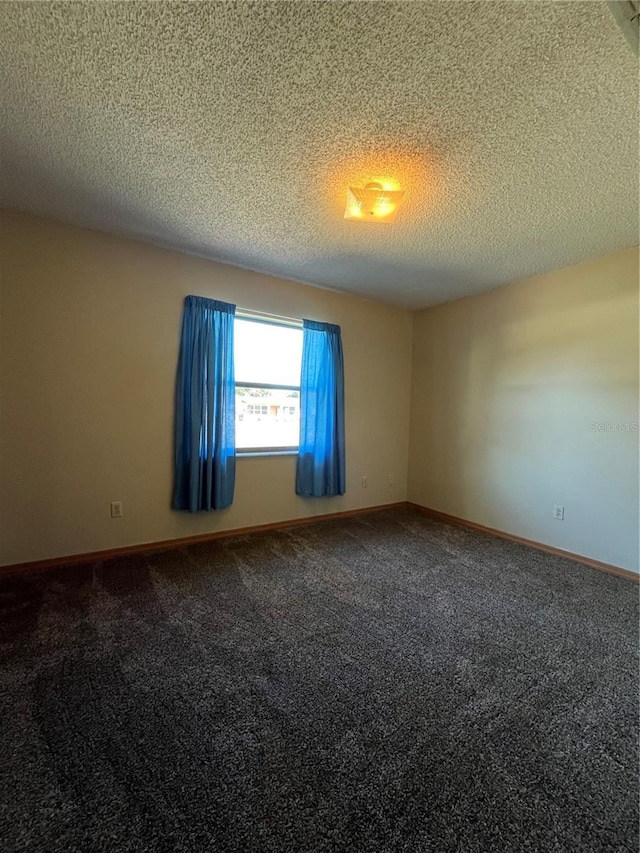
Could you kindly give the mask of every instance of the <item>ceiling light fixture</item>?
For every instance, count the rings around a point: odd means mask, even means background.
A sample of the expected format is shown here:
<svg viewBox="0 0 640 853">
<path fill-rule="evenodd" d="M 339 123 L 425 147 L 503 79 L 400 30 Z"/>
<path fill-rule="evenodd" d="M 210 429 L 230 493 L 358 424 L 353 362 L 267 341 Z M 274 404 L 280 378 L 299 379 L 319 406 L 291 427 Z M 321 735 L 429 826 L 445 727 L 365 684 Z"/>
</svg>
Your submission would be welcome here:
<svg viewBox="0 0 640 853">
<path fill-rule="evenodd" d="M 349 187 L 347 202 L 344 218 L 348 220 L 354 220 L 390 223 L 394 221 L 404 196 L 404 190 L 397 190 L 384 187 L 382 183 L 376 182 L 367 183 L 363 188 Z"/>
<path fill-rule="evenodd" d="M 640 54 L 640 4 L 639 0 L 611 0 L 608 5 L 636 56 Z"/>
</svg>

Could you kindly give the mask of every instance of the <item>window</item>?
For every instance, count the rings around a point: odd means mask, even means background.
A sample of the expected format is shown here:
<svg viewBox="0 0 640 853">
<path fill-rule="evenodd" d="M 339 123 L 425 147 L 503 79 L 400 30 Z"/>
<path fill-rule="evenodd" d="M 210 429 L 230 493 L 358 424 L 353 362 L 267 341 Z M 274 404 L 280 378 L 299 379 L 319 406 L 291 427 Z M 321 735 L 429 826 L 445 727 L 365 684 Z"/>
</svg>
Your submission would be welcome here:
<svg viewBox="0 0 640 853">
<path fill-rule="evenodd" d="M 237 452 L 297 450 L 299 441 L 299 411 L 302 344 L 302 322 L 272 321 L 250 315 L 236 314 L 234 325 L 234 351 L 236 386 L 236 448 Z"/>
<path fill-rule="evenodd" d="M 268 415 L 268 407 L 265 405 L 263 406 L 247 404 L 246 409 L 246 413 L 251 415 L 255 414 L 256 415 Z"/>
</svg>

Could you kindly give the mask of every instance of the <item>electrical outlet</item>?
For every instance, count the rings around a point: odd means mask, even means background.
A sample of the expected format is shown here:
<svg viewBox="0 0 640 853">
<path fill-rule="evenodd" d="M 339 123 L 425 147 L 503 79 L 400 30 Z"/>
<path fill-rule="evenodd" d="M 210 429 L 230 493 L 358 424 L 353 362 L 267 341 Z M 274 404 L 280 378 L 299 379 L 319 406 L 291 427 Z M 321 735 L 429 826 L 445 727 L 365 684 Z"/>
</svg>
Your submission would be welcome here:
<svg viewBox="0 0 640 853">
<path fill-rule="evenodd" d="M 119 518 L 123 517 L 123 505 L 121 501 L 115 501 L 110 503 L 111 515 L 112 518 Z"/>
<path fill-rule="evenodd" d="M 553 517 L 558 520 L 564 520 L 564 509 L 565 509 L 563 505 L 554 505 L 553 510 Z"/>
<path fill-rule="evenodd" d="M 362 489 L 363 488 L 367 488 L 368 486 L 368 478 L 366 475 L 362 475 L 361 480 Z"/>
<path fill-rule="evenodd" d="M 392 486 L 394 482 L 393 476 L 394 475 L 390 474 L 388 476 L 388 485 L 391 486 Z"/>
</svg>

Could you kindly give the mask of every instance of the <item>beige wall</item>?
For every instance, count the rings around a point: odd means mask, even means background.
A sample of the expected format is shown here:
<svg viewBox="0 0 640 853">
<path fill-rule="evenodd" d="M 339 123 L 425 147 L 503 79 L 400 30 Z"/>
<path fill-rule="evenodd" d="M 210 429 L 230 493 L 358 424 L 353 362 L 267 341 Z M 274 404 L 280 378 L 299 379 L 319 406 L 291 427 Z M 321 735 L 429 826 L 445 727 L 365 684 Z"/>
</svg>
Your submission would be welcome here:
<svg viewBox="0 0 640 853">
<path fill-rule="evenodd" d="M 635 249 L 411 315 L 401 310 L 22 214 L 3 212 L 2 219 L 0 330 L 0 564 L 35 560 L 400 501 L 406 499 L 477 522 L 627 568 L 638 569 L 638 432 L 593 430 L 591 424 L 638 422 L 638 255 Z M 174 382 L 183 296 L 191 293 L 225 299 L 252 310 L 338 322 L 343 330 L 347 394 L 347 495 L 332 499 L 302 499 L 294 495 L 295 457 L 239 459 L 234 505 L 226 511 L 193 515 L 170 510 Z M 122 499 L 126 516 L 112 521 L 108 503 Z M 564 522 L 552 519 L 553 504 L 566 505 Z M 411 388 L 411 326 L 414 330 L 413 375 Z M 368 475 L 368 489 L 361 488 L 361 475 Z"/>
<path fill-rule="evenodd" d="M 406 500 L 412 319 L 409 312 L 126 240 L 17 213 L 2 213 L 1 295 L 0 562 L 6 564 L 110 548 Z M 342 327 L 346 370 L 347 494 L 337 499 L 302 499 L 294 494 L 295 457 L 249 458 L 238 460 L 235 502 L 228 510 L 193 515 L 171 511 L 173 396 L 183 298 L 187 293 L 219 298 L 247 309 L 337 323 Z M 108 503 L 123 500 L 124 518 L 111 520 Z M 368 476 L 368 489 L 361 487 L 361 474 Z"/>
<path fill-rule="evenodd" d="M 425 506 L 632 570 L 638 571 L 638 431 L 597 431 L 591 424 L 638 423 L 638 249 L 630 249 L 593 261 L 421 312 L 415 316 L 409 482 L 409 499 Z M 565 521 L 556 521 L 552 516 L 553 504 L 565 505 Z"/>
</svg>

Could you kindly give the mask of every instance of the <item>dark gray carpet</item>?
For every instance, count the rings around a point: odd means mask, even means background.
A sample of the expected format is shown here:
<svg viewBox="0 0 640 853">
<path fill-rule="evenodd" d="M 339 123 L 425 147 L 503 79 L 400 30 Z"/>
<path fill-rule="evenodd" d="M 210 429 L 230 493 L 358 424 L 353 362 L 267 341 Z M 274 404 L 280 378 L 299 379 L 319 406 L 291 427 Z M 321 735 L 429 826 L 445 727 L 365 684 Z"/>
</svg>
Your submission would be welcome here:
<svg viewBox="0 0 640 853">
<path fill-rule="evenodd" d="M 366 853 L 405 851 L 638 851 L 637 587 L 631 582 L 482 534 L 429 520 L 410 510 L 395 511 L 241 537 L 167 553 L 132 558 L 1 581 L 2 642 L 0 759 L 2 766 L 1 849 L 34 853 L 118 851 L 362 851 Z"/>
</svg>

